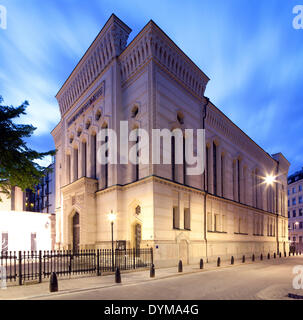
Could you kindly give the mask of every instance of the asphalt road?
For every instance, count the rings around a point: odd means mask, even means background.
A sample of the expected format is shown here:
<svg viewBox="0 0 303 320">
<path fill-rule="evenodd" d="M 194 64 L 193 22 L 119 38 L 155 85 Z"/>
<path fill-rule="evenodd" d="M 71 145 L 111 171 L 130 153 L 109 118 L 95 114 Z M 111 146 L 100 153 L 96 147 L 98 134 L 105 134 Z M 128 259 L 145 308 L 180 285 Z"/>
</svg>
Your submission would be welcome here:
<svg viewBox="0 0 303 320">
<path fill-rule="evenodd" d="M 298 256 L 285 259 L 279 259 L 230 267 L 226 268 L 222 267 L 215 270 L 199 273 L 179 276 L 171 278 L 163 279 L 136 284 L 123 285 L 107 288 L 97 289 L 46 297 L 44 299 L 75 300 L 83 299 L 88 300 L 177 300 L 197 299 L 199 300 L 218 299 L 238 300 L 261 299 L 265 300 L 276 299 L 286 299 L 289 292 L 303 295 L 303 289 L 295 290 L 293 287 L 293 280 L 295 276 L 292 271 L 295 265 L 303 265 L 303 256 Z"/>
</svg>

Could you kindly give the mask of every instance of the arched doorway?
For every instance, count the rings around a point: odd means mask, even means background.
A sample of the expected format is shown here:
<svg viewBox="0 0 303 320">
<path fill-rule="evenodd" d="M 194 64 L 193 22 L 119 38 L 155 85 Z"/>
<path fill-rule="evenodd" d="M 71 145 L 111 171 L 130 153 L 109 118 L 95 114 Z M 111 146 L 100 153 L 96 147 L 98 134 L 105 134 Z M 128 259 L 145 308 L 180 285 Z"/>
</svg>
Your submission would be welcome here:
<svg viewBox="0 0 303 320">
<path fill-rule="evenodd" d="M 72 221 L 73 225 L 73 250 L 74 252 L 79 250 L 80 242 L 80 224 L 79 213 L 78 215 L 77 211 L 73 217 Z"/>
</svg>

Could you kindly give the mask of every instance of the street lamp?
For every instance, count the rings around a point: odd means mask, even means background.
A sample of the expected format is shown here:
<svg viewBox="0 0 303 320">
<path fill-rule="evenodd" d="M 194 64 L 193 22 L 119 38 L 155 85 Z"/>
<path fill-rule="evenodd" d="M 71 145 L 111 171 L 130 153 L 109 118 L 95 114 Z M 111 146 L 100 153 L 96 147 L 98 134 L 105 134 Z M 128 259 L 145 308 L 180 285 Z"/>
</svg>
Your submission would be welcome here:
<svg viewBox="0 0 303 320">
<path fill-rule="evenodd" d="M 276 177 L 274 175 L 270 174 L 271 175 L 267 175 L 264 179 L 264 180 L 266 184 L 266 185 L 270 186 L 268 185 L 272 186 L 276 181 Z"/>
<path fill-rule="evenodd" d="M 278 255 L 279 253 L 279 246 L 278 229 L 278 220 L 279 222 L 278 213 L 278 200 L 279 202 L 278 195 L 278 181 L 276 180 L 277 176 L 275 176 L 272 174 L 267 174 L 265 178 L 264 176 L 264 181 L 267 186 L 269 186 L 274 187 L 274 183 L 276 187 L 275 190 L 276 188 L 276 232 L 277 250 Z M 278 173 L 278 164 L 277 166 L 277 175 Z"/>
<path fill-rule="evenodd" d="M 111 213 L 108 214 L 108 219 L 111 223 L 111 229 L 112 245 L 112 271 L 114 271 L 114 247 L 113 230 L 114 222 L 116 219 L 116 214 L 112 212 L 114 211 L 112 210 L 111 209 Z"/>
</svg>

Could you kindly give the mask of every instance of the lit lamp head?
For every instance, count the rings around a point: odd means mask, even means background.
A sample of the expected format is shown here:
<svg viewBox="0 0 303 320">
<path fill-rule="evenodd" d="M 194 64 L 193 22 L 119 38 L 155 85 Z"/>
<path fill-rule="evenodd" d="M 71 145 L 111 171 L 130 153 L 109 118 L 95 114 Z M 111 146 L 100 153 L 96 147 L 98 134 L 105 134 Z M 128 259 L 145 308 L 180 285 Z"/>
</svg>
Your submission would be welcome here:
<svg viewBox="0 0 303 320">
<path fill-rule="evenodd" d="M 111 213 L 108 214 L 108 219 L 111 223 L 115 223 L 114 222 L 116 219 L 116 215 L 115 212 L 114 214 L 112 210 Z"/>
<path fill-rule="evenodd" d="M 299 223 L 297 220 L 295 223 L 296 226 L 300 224 Z"/>
<path fill-rule="evenodd" d="M 269 175 L 267 175 L 264 179 L 264 180 L 267 186 L 268 185 L 273 185 L 276 181 L 276 177 L 271 174 Z"/>
</svg>

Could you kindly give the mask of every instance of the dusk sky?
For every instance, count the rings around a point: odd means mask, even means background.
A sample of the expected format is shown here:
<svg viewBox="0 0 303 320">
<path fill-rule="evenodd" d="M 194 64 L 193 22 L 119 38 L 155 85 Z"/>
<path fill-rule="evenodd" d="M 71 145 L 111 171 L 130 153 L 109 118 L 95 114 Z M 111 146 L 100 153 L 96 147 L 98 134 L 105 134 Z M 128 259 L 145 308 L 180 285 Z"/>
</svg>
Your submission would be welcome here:
<svg viewBox="0 0 303 320">
<path fill-rule="evenodd" d="M 7 30 L 0 29 L 0 93 L 7 104 L 18 105 L 26 99 L 31 104 L 21 122 L 31 123 L 38 128 L 29 142 L 32 147 L 42 152 L 55 147 L 50 132 L 60 120 L 59 108 L 54 97 L 75 66 L 92 42 L 111 14 L 114 13 L 133 30 L 129 39 L 130 42 L 150 19 L 154 20 L 158 25 L 211 79 L 208 85 L 205 95 L 247 134 L 269 153 L 282 152 L 291 163 L 290 174 L 303 166 L 303 29 L 295 30 L 291 24 L 295 16 L 292 12 L 294 6 L 303 3 L 298 0 L 227 0 L 174 1 L 162 0 L 145 1 L 65 0 L 0 0 L 0 5 L 7 7 Z"/>
</svg>

